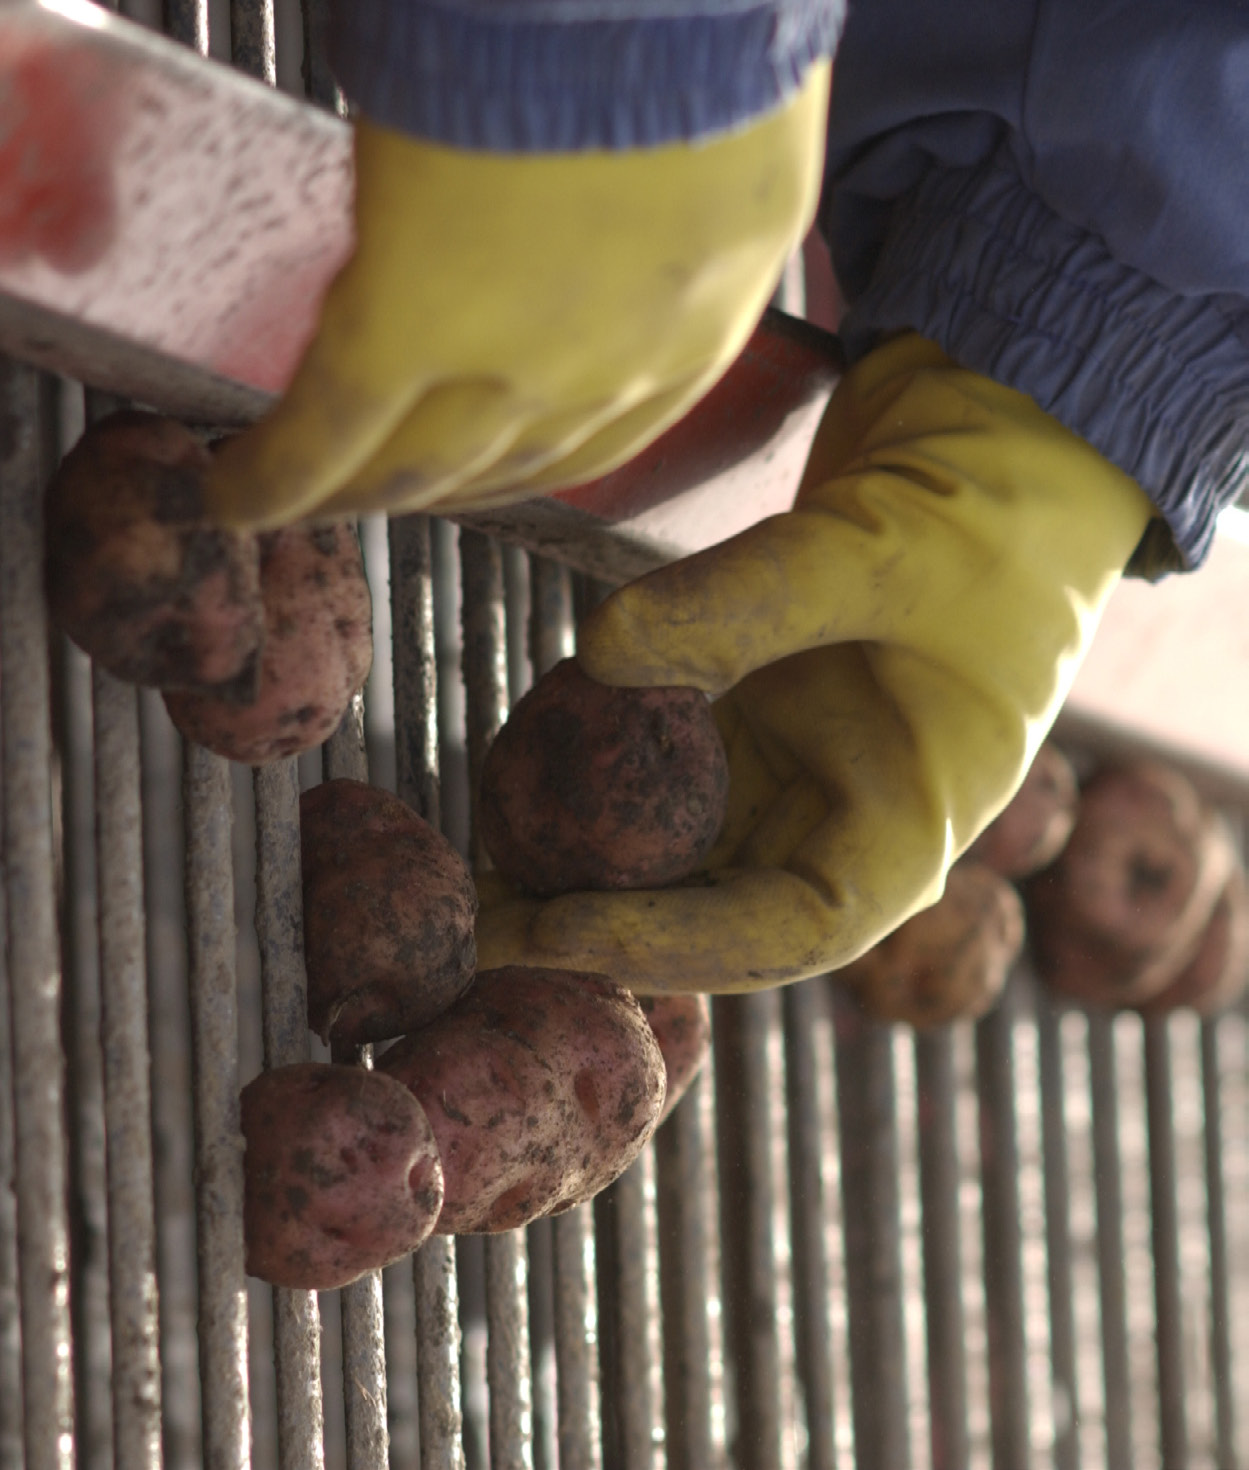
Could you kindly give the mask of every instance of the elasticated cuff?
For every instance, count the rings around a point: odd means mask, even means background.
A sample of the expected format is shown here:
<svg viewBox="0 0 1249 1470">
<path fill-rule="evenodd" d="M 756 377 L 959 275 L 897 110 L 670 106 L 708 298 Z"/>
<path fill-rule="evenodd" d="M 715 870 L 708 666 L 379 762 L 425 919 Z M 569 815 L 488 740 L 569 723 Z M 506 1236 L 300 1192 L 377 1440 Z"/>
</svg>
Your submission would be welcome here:
<svg viewBox="0 0 1249 1470">
<path fill-rule="evenodd" d="M 1209 552 L 1217 513 L 1240 497 L 1249 482 L 1249 317 L 1241 303 L 1222 297 L 1182 297 L 1111 257 L 1102 240 L 1057 217 L 1025 187 L 1007 154 L 971 170 L 936 170 L 895 206 L 888 235 L 867 291 L 853 304 L 840 329 L 851 361 L 861 356 L 884 334 L 909 328 L 934 341 L 962 365 L 1024 392 L 1140 484 L 1169 525 L 1178 555 L 1175 566 L 1196 567 Z M 1155 539 L 1148 553 L 1153 572 L 1163 563 Z"/>
<path fill-rule="evenodd" d="M 834 52 L 844 18 L 844 0 L 553 0 L 338 0 L 331 17 L 331 56 L 342 89 L 375 121 L 426 140 L 464 148 L 510 152 L 542 152 L 643 147 L 723 133 L 774 109 L 797 91 L 811 63 Z"/>
</svg>

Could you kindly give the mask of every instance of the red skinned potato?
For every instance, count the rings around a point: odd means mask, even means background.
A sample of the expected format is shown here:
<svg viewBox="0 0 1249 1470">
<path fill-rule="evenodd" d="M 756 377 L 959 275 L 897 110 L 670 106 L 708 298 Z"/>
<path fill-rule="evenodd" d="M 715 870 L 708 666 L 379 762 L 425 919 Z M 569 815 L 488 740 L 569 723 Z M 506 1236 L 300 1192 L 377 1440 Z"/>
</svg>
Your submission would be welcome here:
<svg viewBox="0 0 1249 1470">
<path fill-rule="evenodd" d="M 658 1122 L 663 1123 L 704 1065 L 711 1048 L 711 1013 L 708 997 L 700 994 L 638 996 L 641 1008 L 656 1037 L 665 1064 L 666 1076 L 665 1100 Z"/>
<path fill-rule="evenodd" d="M 728 789 L 727 760 L 708 701 L 700 691 L 686 688 L 612 688 L 589 678 L 573 658 L 558 663 L 517 703 L 487 754 L 481 777 L 479 820 L 483 843 L 500 874 L 519 888 L 542 897 L 579 890 L 662 887 L 694 872 L 710 850 L 723 821 Z"/>
<path fill-rule="evenodd" d="M 1192 957 L 1165 988 L 1138 1006 L 1144 1015 L 1162 1015 L 1181 1008 L 1190 1008 L 1203 1018 L 1214 1016 L 1229 1006 L 1243 994 L 1249 979 L 1249 892 L 1243 871 L 1238 865 L 1220 896 Z"/>
<path fill-rule="evenodd" d="M 999 998 L 1010 970 L 1022 950 L 1024 937 L 1024 907 L 1014 887 L 986 865 L 963 859 L 951 868 L 941 900 L 910 918 L 851 965 L 834 972 L 834 978 L 851 986 L 863 1010 L 876 1021 L 908 1023 L 919 1030 L 984 1015 Z"/>
<path fill-rule="evenodd" d="M 211 453 L 182 423 L 151 413 L 125 410 L 90 426 L 51 478 L 44 497 L 46 590 L 51 619 L 82 649 L 118 678 L 145 686 L 210 691 L 224 703 L 255 698 L 264 630 L 257 538 L 211 525 L 202 515 L 202 485 Z"/>
<path fill-rule="evenodd" d="M 302 878 L 309 1023 L 325 1042 L 354 1045 L 393 1038 L 425 1025 L 451 1006 L 472 981 L 476 960 L 474 927 L 478 899 L 469 869 L 449 842 L 395 794 L 343 777 L 307 789 L 300 800 Z"/>
<path fill-rule="evenodd" d="M 246 1143 L 244 1211 L 245 1262 L 248 1273 L 280 1286 L 329 1291 L 413 1252 L 431 1232 L 443 1201 L 443 1176 L 433 1133 L 422 1108 L 409 1091 L 389 1077 L 362 1068 L 310 1062 L 272 1069 L 255 1078 L 241 1092 L 241 1126 Z"/>
<path fill-rule="evenodd" d="M 491 1233 L 514 1228 L 592 1197 L 625 1171 L 653 1133 L 664 1102 L 664 1058 L 635 997 L 600 975 L 510 967 L 482 973 L 457 1004 L 428 1026 L 403 1038 L 381 1056 L 376 1067 L 410 1088 L 427 1112 L 443 1163 L 446 1195 L 435 1231 L 446 1234 Z"/>
<path fill-rule="evenodd" d="M 1015 797 L 970 847 L 965 856 L 985 864 L 1008 879 L 1021 879 L 1045 868 L 1055 860 L 1069 838 L 1075 824 L 1079 797 L 1077 777 L 1069 760 L 1053 743 L 1042 744 Z"/>
<path fill-rule="evenodd" d="M 259 685 L 254 701 L 245 707 L 207 694 L 168 690 L 163 697 L 173 723 L 185 737 L 230 760 L 256 767 L 304 751 L 328 739 L 367 677 L 372 659 L 371 601 L 358 542 L 350 522 L 290 527 L 259 537 L 265 633 Z"/>
<path fill-rule="evenodd" d="M 1182 773 L 1161 762 L 1143 760 L 1101 768 L 1083 787 L 1076 827 L 1056 863 L 1024 884 L 1031 950 L 1039 977 L 1059 993 L 1088 1004 L 1111 1007 L 1139 1005 L 1163 989 L 1190 960 L 1236 863 L 1229 833 Z"/>
</svg>

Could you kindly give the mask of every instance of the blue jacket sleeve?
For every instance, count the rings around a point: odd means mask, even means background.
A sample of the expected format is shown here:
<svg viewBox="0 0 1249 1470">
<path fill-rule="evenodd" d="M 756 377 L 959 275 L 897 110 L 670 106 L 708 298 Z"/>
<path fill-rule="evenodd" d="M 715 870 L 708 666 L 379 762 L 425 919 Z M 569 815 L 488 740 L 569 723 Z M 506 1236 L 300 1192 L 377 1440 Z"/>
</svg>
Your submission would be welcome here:
<svg viewBox="0 0 1249 1470">
<path fill-rule="evenodd" d="M 425 139 L 460 147 L 512 152 L 644 147 L 705 136 L 741 125 L 782 103 L 797 89 L 812 62 L 832 54 L 841 29 L 845 0 L 331 0 L 331 58 L 343 90 L 374 120 Z"/>
<path fill-rule="evenodd" d="M 1196 565 L 1209 549 L 1216 512 L 1246 490 L 1249 411 L 1249 193 L 1243 182 L 1249 147 L 1249 6 L 1229 0 L 1180 5 L 1168 0 L 970 0 L 876 0 L 853 7 L 837 60 L 821 221 L 849 309 L 843 328 L 849 353 L 859 355 L 884 333 L 910 327 L 937 341 L 959 361 L 1024 391 L 1139 481 L 1168 521 L 1181 564 Z"/>
</svg>

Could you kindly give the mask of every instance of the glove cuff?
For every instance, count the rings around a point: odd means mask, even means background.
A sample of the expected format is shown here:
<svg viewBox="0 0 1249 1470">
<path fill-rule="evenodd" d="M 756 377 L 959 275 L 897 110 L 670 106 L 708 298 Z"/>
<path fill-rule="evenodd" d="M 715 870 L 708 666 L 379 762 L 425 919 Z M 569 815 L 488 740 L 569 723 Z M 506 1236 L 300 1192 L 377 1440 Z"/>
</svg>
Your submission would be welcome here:
<svg viewBox="0 0 1249 1470">
<path fill-rule="evenodd" d="M 1249 460 L 1244 451 L 1244 424 L 1249 418 L 1249 325 L 1216 297 L 1181 297 L 1113 257 L 1101 239 L 1059 218 L 1024 185 L 1006 149 L 973 170 L 935 170 L 898 204 L 872 279 L 839 328 L 851 360 L 861 356 L 885 334 L 908 328 L 937 343 L 960 364 L 1024 393 L 1141 485 L 1170 527 L 1174 548 L 1159 547 L 1157 529 L 1134 561 L 1149 574 L 1200 564 L 1210 549 L 1216 515 L 1249 488 Z"/>
<path fill-rule="evenodd" d="M 552 152 L 649 147 L 708 136 L 742 125 L 780 106 L 799 90 L 810 66 L 834 52 L 844 19 L 844 4 L 817 0 L 711 0 L 640 4 L 630 0 L 516 0 L 504 5 L 459 0 L 337 0 L 331 20 L 331 56 L 341 86 L 374 121 L 431 142 L 462 148 L 511 152 Z"/>
</svg>

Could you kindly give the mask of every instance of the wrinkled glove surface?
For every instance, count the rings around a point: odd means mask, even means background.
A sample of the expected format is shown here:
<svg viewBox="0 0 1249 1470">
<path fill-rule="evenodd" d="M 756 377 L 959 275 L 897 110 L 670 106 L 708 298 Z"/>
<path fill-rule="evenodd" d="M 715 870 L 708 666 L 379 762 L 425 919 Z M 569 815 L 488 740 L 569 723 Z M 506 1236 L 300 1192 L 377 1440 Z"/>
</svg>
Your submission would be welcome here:
<svg viewBox="0 0 1249 1470">
<path fill-rule="evenodd" d="M 225 523 L 260 529 L 312 515 L 462 509 L 529 497 L 595 478 L 635 455 L 704 394 L 740 352 L 813 215 L 819 190 L 830 65 L 812 66 L 802 89 L 784 106 L 747 127 L 707 141 L 628 151 L 553 154 L 487 153 L 430 145 L 362 120 L 355 125 L 357 248 L 326 294 L 316 336 L 282 400 L 261 423 L 229 443 L 217 458 L 208 491 L 209 511 Z"/>
<path fill-rule="evenodd" d="M 638 992 L 748 990 L 774 986 L 845 965 L 939 895 L 951 863 L 1012 797 L 1060 707 L 1113 589 L 1153 512 L 1140 487 L 1023 395 L 954 365 L 936 347 L 912 334 L 887 341 L 853 368 L 838 387 L 817 436 L 794 510 L 624 587 L 597 609 L 579 631 L 578 656 L 591 676 L 618 685 L 691 684 L 713 695 L 732 770 L 729 815 L 705 873 L 681 888 L 631 893 L 574 893 L 539 904 L 484 887 L 477 942 L 482 967 L 518 963 L 601 970 Z"/>
</svg>

